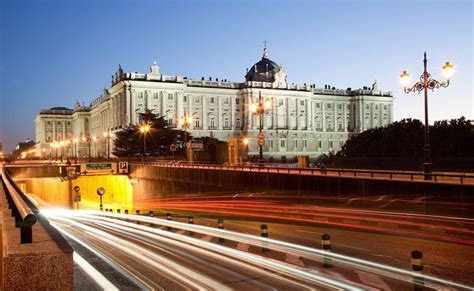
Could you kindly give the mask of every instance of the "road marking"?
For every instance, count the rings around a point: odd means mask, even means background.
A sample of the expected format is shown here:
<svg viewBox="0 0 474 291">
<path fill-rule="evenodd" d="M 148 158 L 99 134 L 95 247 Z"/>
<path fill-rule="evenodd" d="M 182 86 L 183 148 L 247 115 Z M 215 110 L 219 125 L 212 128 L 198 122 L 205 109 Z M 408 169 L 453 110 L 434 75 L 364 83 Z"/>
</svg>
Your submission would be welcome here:
<svg viewBox="0 0 474 291">
<path fill-rule="evenodd" d="M 200 238 L 200 239 L 208 242 L 212 240 L 213 237 L 208 235 L 205 235 Z"/>
<path fill-rule="evenodd" d="M 391 290 L 391 289 L 383 280 L 380 276 L 373 274 L 357 270 L 355 270 L 361 282 L 362 283 L 383 290 Z"/>
<path fill-rule="evenodd" d="M 286 254 L 285 262 L 292 264 L 297 265 L 304 268 L 306 266 L 299 255 L 290 254 Z"/>
<path fill-rule="evenodd" d="M 251 197 L 255 194 L 253 193 L 248 196 L 249 197 Z"/>
<path fill-rule="evenodd" d="M 240 243 L 240 241 L 237 245 L 237 249 L 239 249 L 239 250 L 247 252 L 250 246 L 250 245 L 244 243 Z"/>
<path fill-rule="evenodd" d="M 233 195 L 233 198 L 235 198 L 239 196 L 240 194 L 241 193 Z"/>
</svg>

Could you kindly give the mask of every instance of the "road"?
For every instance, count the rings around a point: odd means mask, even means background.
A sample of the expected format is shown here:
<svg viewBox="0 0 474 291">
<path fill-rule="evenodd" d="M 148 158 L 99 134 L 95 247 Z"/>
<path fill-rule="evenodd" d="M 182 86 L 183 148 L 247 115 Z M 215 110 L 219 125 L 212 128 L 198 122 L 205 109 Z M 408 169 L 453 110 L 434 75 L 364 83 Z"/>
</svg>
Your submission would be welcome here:
<svg viewBox="0 0 474 291">
<path fill-rule="evenodd" d="M 239 231 L 225 230 L 198 224 L 207 222 L 198 220 L 193 224 L 145 216 L 119 214 L 107 212 L 87 211 L 43 210 L 48 219 L 56 226 L 71 243 L 77 254 L 95 270 L 101 270 L 102 279 L 95 281 L 94 275 L 90 275 L 95 283 L 130 290 L 138 289 L 171 290 L 193 289 L 236 290 L 249 289 L 253 290 L 348 289 L 389 289 L 404 290 L 413 288 L 413 275 L 409 270 L 341 254 L 335 249 L 330 252 L 322 251 L 319 246 L 313 248 L 273 238 L 274 229 L 278 229 L 274 224 L 269 225 L 270 235 L 269 239 Z M 457 288 L 470 287 L 429 276 L 425 276 L 425 283 L 428 288 Z M 305 231 L 306 227 L 292 226 L 294 230 Z M 251 222 L 243 224 L 254 228 Z M 226 228 L 233 224 L 226 221 Z M 224 242 L 219 242 L 219 238 L 225 238 Z M 262 247 L 270 251 L 263 252 Z"/>
</svg>

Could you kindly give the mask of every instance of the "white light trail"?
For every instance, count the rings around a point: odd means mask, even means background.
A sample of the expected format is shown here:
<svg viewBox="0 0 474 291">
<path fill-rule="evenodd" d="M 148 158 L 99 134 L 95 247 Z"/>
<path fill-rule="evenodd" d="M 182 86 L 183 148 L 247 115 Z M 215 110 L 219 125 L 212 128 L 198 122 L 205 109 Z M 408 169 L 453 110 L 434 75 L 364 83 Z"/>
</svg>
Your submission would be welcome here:
<svg viewBox="0 0 474 291">
<path fill-rule="evenodd" d="M 96 282 L 96 284 L 100 286 L 103 290 L 112 291 L 116 291 L 120 290 L 113 285 L 113 284 L 91 265 L 76 252 L 74 252 L 73 255 L 73 259 L 75 263 L 79 265 L 80 268 Z"/>
</svg>

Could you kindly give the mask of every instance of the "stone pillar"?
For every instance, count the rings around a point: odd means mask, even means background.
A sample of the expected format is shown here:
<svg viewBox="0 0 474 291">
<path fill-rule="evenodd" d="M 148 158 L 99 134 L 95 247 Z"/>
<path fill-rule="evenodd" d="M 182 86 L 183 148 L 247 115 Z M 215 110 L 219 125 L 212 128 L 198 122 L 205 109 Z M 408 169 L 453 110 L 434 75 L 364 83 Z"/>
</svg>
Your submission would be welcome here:
<svg viewBox="0 0 474 291">
<path fill-rule="evenodd" d="M 181 92 L 177 93 L 176 94 L 176 118 L 175 116 L 176 124 L 177 128 L 181 128 L 181 125 L 179 125 L 178 121 L 180 117 L 184 115 L 184 112 L 183 93 Z M 193 113 L 189 112 L 187 113 L 191 114 Z"/>
<path fill-rule="evenodd" d="M 124 121 L 123 125 L 126 126 L 130 124 L 131 124 L 131 100 L 130 85 L 125 85 L 125 101 L 124 99 L 125 104 L 125 108 Z"/>
<path fill-rule="evenodd" d="M 322 114 L 322 131 L 325 132 L 326 132 L 326 111 L 325 113 L 326 108 L 326 104 L 323 102 L 321 102 Z"/>
<path fill-rule="evenodd" d="M 206 101 L 204 95 L 201 95 L 202 109 L 202 129 L 204 130 L 208 129 L 207 118 L 206 105 Z"/>
</svg>

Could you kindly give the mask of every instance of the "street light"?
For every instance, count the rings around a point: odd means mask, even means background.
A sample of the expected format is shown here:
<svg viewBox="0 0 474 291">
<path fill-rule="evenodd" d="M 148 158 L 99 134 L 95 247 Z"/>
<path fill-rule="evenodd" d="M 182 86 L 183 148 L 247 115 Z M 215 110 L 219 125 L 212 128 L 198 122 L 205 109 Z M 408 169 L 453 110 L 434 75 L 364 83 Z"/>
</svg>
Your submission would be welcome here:
<svg viewBox="0 0 474 291">
<path fill-rule="evenodd" d="M 74 147 L 74 157 L 77 161 L 77 147 L 78 139 L 76 138 L 73 139 Z"/>
<path fill-rule="evenodd" d="M 104 131 L 103 135 L 106 140 L 106 146 L 107 154 L 107 158 L 110 159 L 110 139 L 115 136 L 114 134 L 109 131 L 105 132 Z"/>
<path fill-rule="evenodd" d="M 97 137 L 93 136 L 95 137 L 92 137 L 92 141 L 94 142 L 95 146 L 95 150 L 96 156 L 95 154 L 96 158 L 98 153 L 97 152 Z"/>
<path fill-rule="evenodd" d="M 270 98 L 266 98 L 264 101 L 261 94 L 261 92 L 259 92 L 259 96 L 258 103 L 253 103 L 249 104 L 249 109 L 252 113 L 260 115 L 259 116 L 259 133 L 258 137 L 259 153 L 259 163 L 263 163 L 263 147 L 265 143 L 265 137 L 263 133 L 263 118 L 264 114 L 270 110 L 272 106 L 272 102 Z"/>
<path fill-rule="evenodd" d="M 181 117 L 180 117 L 178 121 L 181 126 L 185 129 L 184 138 L 185 157 L 187 158 L 187 129 L 189 128 L 193 121 L 193 116 L 187 113 L 186 113 Z"/>
<path fill-rule="evenodd" d="M 443 75 L 447 80 L 440 82 L 431 78 L 431 74 L 427 73 L 427 64 L 426 51 L 423 59 L 424 67 L 423 75 L 420 76 L 420 81 L 416 82 L 412 87 L 409 88 L 410 76 L 406 70 L 400 75 L 400 79 L 404 89 L 404 93 L 417 92 L 419 93 L 424 90 L 425 129 L 424 142 L 424 161 L 423 165 L 424 171 L 424 180 L 431 180 L 432 167 L 430 143 L 429 138 L 428 108 L 428 89 L 434 90 L 443 87 L 445 88 L 449 86 L 452 76 L 454 72 L 454 66 L 448 62 L 442 67 L 442 71 Z"/>
<path fill-rule="evenodd" d="M 146 136 L 148 132 L 149 132 L 151 128 L 149 124 L 145 124 L 139 127 L 140 131 L 143 136 L 144 140 L 143 147 L 143 161 L 147 160 L 146 159 Z"/>
</svg>

